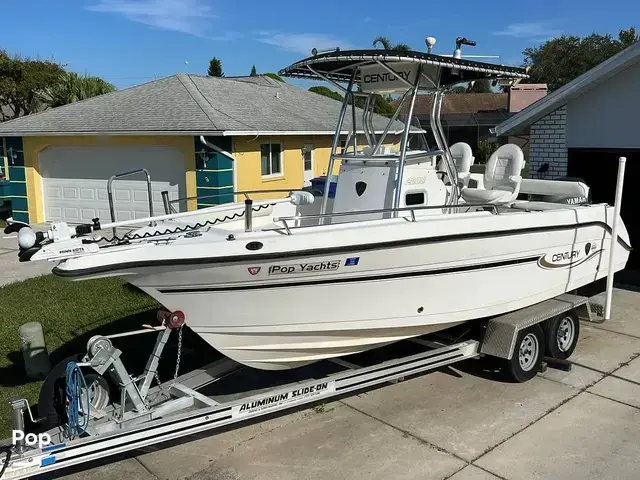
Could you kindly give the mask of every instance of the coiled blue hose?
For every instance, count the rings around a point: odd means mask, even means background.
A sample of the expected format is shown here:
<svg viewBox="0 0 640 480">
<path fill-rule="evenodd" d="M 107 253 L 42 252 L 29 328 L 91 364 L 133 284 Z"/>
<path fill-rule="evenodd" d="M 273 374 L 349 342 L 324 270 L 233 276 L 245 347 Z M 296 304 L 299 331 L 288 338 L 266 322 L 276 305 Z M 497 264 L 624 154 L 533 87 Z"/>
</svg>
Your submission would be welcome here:
<svg viewBox="0 0 640 480">
<path fill-rule="evenodd" d="M 76 362 L 70 361 L 66 367 L 66 407 L 67 421 L 66 432 L 69 439 L 72 439 L 84 433 L 88 424 L 90 406 L 89 391 L 83 374 Z M 82 400 L 82 390 L 85 390 L 87 396 L 86 409 L 85 413 L 84 406 Z M 79 417 L 82 413 L 82 419 Z"/>
</svg>

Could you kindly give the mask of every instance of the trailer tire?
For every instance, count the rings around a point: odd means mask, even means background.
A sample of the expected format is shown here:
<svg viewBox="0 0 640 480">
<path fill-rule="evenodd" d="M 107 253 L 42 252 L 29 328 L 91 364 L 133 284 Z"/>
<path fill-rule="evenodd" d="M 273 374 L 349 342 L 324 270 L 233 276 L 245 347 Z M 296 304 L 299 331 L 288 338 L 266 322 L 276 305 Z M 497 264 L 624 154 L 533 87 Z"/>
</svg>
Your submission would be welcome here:
<svg viewBox="0 0 640 480">
<path fill-rule="evenodd" d="M 571 356 L 577 344 L 580 330 L 579 318 L 575 310 L 571 310 L 549 319 L 543 325 L 545 336 L 545 350 L 547 355 L 555 359 L 566 360 Z"/>
<path fill-rule="evenodd" d="M 511 359 L 505 360 L 506 364 L 506 372 L 511 380 L 520 383 L 528 381 L 537 375 L 544 357 L 545 337 L 541 325 L 537 324 L 520 331 L 516 340 L 515 349 Z"/>
<path fill-rule="evenodd" d="M 65 426 L 67 420 L 65 405 L 66 385 L 65 379 L 66 371 L 66 367 L 69 362 L 80 362 L 83 357 L 82 353 L 68 357 L 53 367 L 45 379 L 40 390 L 38 402 L 38 416 L 42 419 L 40 423 L 46 430 L 57 427 Z M 102 393 L 100 400 L 101 408 L 111 401 L 112 395 L 112 387 L 106 379 L 92 370 L 83 368 L 82 370 L 88 387 L 91 389 L 93 385 L 97 386 Z"/>
</svg>

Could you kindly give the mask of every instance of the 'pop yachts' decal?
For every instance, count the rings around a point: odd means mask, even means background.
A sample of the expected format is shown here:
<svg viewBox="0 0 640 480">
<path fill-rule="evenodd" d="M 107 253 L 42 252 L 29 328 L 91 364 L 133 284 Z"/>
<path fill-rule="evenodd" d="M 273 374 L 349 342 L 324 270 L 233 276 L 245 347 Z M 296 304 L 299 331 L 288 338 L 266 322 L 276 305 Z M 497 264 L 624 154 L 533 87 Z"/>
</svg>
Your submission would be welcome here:
<svg viewBox="0 0 640 480">
<path fill-rule="evenodd" d="M 269 275 L 287 274 L 306 273 L 314 273 L 326 271 L 333 271 L 338 270 L 341 264 L 341 260 L 332 260 L 313 263 L 304 263 L 281 265 L 273 265 L 269 267 L 268 272 Z"/>
<path fill-rule="evenodd" d="M 597 244 L 594 242 L 590 242 L 585 245 L 583 249 L 579 249 L 564 251 L 547 253 L 538 260 L 538 265 L 543 268 L 548 269 L 554 269 L 577 266 L 593 258 L 602 252 L 604 249 L 597 249 Z"/>
</svg>

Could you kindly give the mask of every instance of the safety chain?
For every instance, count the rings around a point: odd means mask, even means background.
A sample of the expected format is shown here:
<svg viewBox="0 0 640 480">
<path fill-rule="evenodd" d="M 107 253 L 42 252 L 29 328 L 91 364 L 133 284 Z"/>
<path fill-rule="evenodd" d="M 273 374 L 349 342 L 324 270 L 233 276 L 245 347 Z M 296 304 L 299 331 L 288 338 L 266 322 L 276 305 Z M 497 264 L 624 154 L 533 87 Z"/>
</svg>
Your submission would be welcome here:
<svg viewBox="0 0 640 480">
<path fill-rule="evenodd" d="M 179 327 L 178 334 L 177 356 L 175 370 L 173 379 L 173 383 L 177 382 L 178 375 L 181 359 L 182 347 L 183 331 L 184 323 Z"/>
<path fill-rule="evenodd" d="M 181 359 L 182 350 L 183 330 L 184 324 L 179 327 L 178 332 L 178 339 L 177 352 L 176 365 L 172 383 L 175 384 L 178 376 Z M 159 377 L 157 368 L 154 376 L 160 390 L 160 391 L 164 393 L 164 390 L 162 386 L 162 383 Z"/>
</svg>

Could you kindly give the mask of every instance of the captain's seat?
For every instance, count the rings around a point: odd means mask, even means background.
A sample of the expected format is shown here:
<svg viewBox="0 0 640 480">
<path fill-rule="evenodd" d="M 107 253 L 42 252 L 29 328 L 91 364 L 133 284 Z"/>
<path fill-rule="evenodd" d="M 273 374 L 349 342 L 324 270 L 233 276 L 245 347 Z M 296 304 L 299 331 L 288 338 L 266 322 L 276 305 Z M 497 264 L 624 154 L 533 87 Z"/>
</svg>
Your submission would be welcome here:
<svg viewBox="0 0 640 480">
<path fill-rule="evenodd" d="M 458 176 L 459 183 L 463 186 L 467 186 L 469 181 L 471 167 L 474 163 L 475 159 L 472 149 L 467 143 L 462 142 L 458 142 L 453 145 L 449 149 L 455 164 Z M 446 172 L 444 165 L 444 159 L 439 163 L 438 170 L 441 172 Z M 443 180 L 448 185 L 448 177 L 445 173 Z"/>
<path fill-rule="evenodd" d="M 521 172 L 524 165 L 524 156 L 522 151 L 519 146 L 512 144 L 507 144 L 498 148 L 491 156 L 486 165 L 483 181 L 484 188 L 471 188 L 467 187 L 462 189 L 461 194 L 465 202 L 470 203 L 508 203 L 516 200 L 519 193 L 521 181 L 522 181 Z"/>
</svg>

